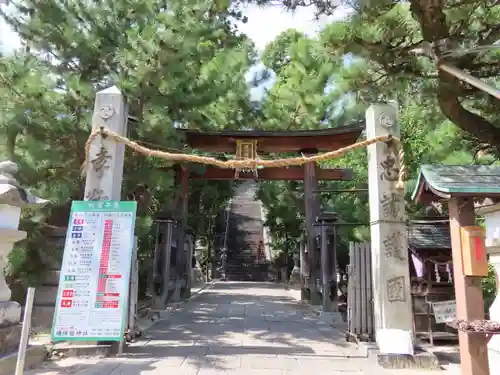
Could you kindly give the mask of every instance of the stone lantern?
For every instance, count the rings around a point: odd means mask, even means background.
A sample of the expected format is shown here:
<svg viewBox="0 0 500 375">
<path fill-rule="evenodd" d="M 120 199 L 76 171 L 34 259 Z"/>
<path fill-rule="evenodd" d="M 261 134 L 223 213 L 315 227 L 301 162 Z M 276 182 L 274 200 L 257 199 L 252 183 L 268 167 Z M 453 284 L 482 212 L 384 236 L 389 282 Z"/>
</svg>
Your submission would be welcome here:
<svg viewBox="0 0 500 375">
<path fill-rule="evenodd" d="M 500 321 L 500 298 L 498 292 L 500 292 L 500 221 L 500 203 L 494 204 L 490 199 L 486 199 L 485 203 L 479 207 L 478 212 L 479 215 L 483 215 L 485 220 L 486 234 L 485 244 L 489 258 L 489 263 L 493 266 L 496 276 L 497 295 L 489 310 L 490 319 L 494 321 Z M 500 337 L 497 335 L 493 335 L 488 344 L 489 348 L 500 352 Z"/>
<path fill-rule="evenodd" d="M 300 269 L 300 252 L 298 251 L 294 251 L 293 256 L 293 262 L 294 266 L 291 272 L 290 279 L 290 284 L 295 285 L 300 285 L 301 278 Z"/>
<path fill-rule="evenodd" d="M 39 206 L 48 203 L 48 201 L 35 197 L 19 185 L 13 175 L 18 171 L 18 167 L 15 163 L 8 161 L 4 161 L 0 163 L 0 274 L 0 354 L 4 354 L 16 350 L 19 344 L 21 329 L 20 321 L 21 315 L 21 306 L 16 302 L 10 301 L 11 295 L 11 291 L 5 280 L 4 270 L 8 262 L 8 256 L 12 249 L 15 243 L 26 238 L 26 232 L 18 230 L 22 208 L 30 205 Z"/>
</svg>

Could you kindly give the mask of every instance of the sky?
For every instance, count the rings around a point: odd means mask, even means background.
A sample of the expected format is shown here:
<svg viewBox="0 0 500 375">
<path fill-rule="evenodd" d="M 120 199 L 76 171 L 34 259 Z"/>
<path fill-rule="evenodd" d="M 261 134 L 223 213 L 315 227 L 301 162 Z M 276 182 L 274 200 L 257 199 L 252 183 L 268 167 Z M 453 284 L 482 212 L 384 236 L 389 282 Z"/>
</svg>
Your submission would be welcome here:
<svg viewBox="0 0 500 375">
<path fill-rule="evenodd" d="M 301 8 L 293 13 L 278 6 L 268 7 L 259 7 L 255 5 L 248 5 L 243 9 L 243 14 L 249 18 L 247 24 L 238 24 L 238 29 L 254 41 L 258 51 L 263 51 L 266 45 L 275 39 L 279 34 L 288 29 L 293 28 L 308 35 L 313 36 L 326 24 L 334 20 L 339 20 L 345 17 L 349 12 L 349 8 L 345 7 L 340 7 L 332 16 L 326 17 L 322 17 L 318 20 L 315 19 L 313 7 Z M 3 20 L 0 20 L 0 49 L 4 52 L 10 52 L 20 47 L 20 41 L 18 37 Z M 258 88 L 254 88 L 251 93 L 252 99 L 257 99 L 262 96 L 265 88 L 269 88 L 273 83 L 271 80 Z M 259 65 L 251 69 L 248 75 L 249 80 Z"/>
<path fill-rule="evenodd" d="M 239 30 L 248 35 L 254 42 L 258 50 L 262 51 L 268 43 L 275 39 L 280 33 L 290 28 L 294 28 L 311 36 L 318 32 L 327 22 L 336 19 L 342 19 L 348 12 L 348 8 L 340 7 L 334 15 L 329 17 L 322 17 L 316 22 L 313 8 L 303 8 L 293 13 L 277 6 L 269 7 L 259 7 L 255 5 L 250 5 L 245 7 L 243 14 L 248 17 L 248 23 L 238 25 Z M 5 24 L 3 20 L 0 20 L 0 36 L 1 44 L 0 48 L 4 51 L 10 51 L 20 46 L 20 41 L 16 34 Z M 5 4 L 0 6 L 5 7 Z"/>
</svg>

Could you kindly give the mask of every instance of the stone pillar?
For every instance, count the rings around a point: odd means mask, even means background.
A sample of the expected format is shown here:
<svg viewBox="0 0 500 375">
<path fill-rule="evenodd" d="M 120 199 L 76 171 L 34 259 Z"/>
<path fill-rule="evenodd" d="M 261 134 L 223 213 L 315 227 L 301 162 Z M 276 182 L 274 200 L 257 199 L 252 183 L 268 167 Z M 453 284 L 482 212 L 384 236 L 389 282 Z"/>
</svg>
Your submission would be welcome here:
<svg viewBox="0 0 500 375">
<path fill-rule="evenodd" d="M 368 147 L 369 198 L 374 304 L 374 317 L 377 343 L 381 354 L 391 354 L 414 355 L 414 339 L 408 256 L 407 228 L 405 222 L 405 205 L 403 192 L 395 188 L 399 176 L 397 155 L 395 155 L 387 144 L 380 142 Z M 379 136 L 391 134 L 396 137 L 400 137 L 400 130 L 397 121 L 397 109 L 395 105 L 380 104 L 370 106 L 366 113 L 367 139 Z"/>
<path fill-rule="evenodd" d="M 120 201 L 122 188 L 125 149 L 125 145 L 119 143 L 110 137 L 98 136 L 92 141 L 87 157 L 88 163 L 85 170 L 86 176 L 84 200 L 98 201 L 101 200 L 113 200 Z M 120 135 L 127 136 L 127 126 L 128 118 L 127 107 L 123 95 L 115 85 L 97 93 L 94 104 L 94 110 L 92 118 L 92 132 L 103 126 Z"/>
<path fill-rule="evenodd" d="M 322 285 L 322 304 L 323 312 L 328 313 L 333 311 L 338 311 L 338 307 L 334 310 L 332 306 L 332 302 L 329 295 L 330 290 L 329 286 L 329 282 L 331 277 L 331 263 L 330 259 L 331 255 L 329 252 L 328 239 L 328 223 L 321 216 L 318 220 L 321 227 L 321 263 Z"/>
<path fill-rule="evenodd" d="M 0 162 L 0 356 L 18 350 L 21 331 L 20 319 L 21 317 L 21 306 L 16 302 L 10 301 L 11 295 L 11 291 L 5 280 L 4 270 L 8 262 L 8 256 L 13 248 L 15 243 L 22 240 L 26 237 L 27 233 L 18 229 L 21 213 L 21 207 L 29 205 L 42 205 L 47 203 L 48 201 L 37 198 L 32 195 L 20 186 L 13 175 L 19 170 L 15 163 L 8 161 Z"/>
<path fill-rule="evenodd" d="M 20 319 L 21 317 L 21 306 L 16 302 L 10 301 L 11 295 L 11 291 L 5 280 L 4 270 L 8 262 L 8 255 L 11 251 L 15 243 L 26 237 L 26 232 L 18 230 L 21 208 L 8 205 L 0 205 L 0 300 L 0 356 L 11 352 L 17 350 L 19 343 L 21 331 Z"/>
<path fill-rule="evenodd" d="M 88 157 L 89 162 L 86 169 L 85 200 L 121 200 L 125 146 L 108 137 L 97 136 L 91 144 Z M 94 106 L 94 111 L 92 121 L 92 131 L 98 130 L 103 125 L 118 134 L 123 136 L 127 136 L 127 121 L 128 117 L 126 104 L 123 95 L 116 86 L 114 86 L 97 93 Z"/>
<path fill-rule="evenodd" d="M 191 290 L 193 282 L 192 277 L 192 269 L 193 247 L 194 247 L 193 242 L 193 236 L 190 232 L 185 234 L 184 242 L 185 264 L 185 272 L 187 276 L 186 285 L 186 290 L 184 294 L 185 299 L 191 297 Z"/>
<path fill-rule="evenodd" d="M 494 321 L 500 321 L 500 241 L 500 204 L 489 206 L 487 206 L 480 208 L 478 213 L 484 215 L 486 231 L 486 238 L 485 243 L 489 257 L 489 262 L 494 269 L 496 277 L 496 287 L 497 291 L 495 299 L 490 307 L 489 311 L 490 319 Z M 492 335 L 488 343 L 488 348 L 500 352 L 500 339 L 499 335 Z"/>
<path fill-rule="evenodd" d="M 300 239 L 300 271 L 301 293 L 301 301 L 305 301 L 309 299 L 309 295 L 307 291 L 307 287 L 309 276 L 309 266 L 307 249 L 306 244 L 306 239 L 303 234 Z"/>
<path fill-rule="evenodd" d="M 328 234 L 329 242 L 328 240 L 329 252 L 332 254 L 330 258 L 330 262 L 329 266 L 331 271 L 330 272 L 331 277 L 330 280 L 330 288 L 331 294 L 332 304 L 337 306 L 338 310 L 339 300 L 338 296 L 339 282 L 338 277 L 337 254 L 337 229 L 335 223 L 333 223 L 333 227 L 329 228 Z"/>
</svg>

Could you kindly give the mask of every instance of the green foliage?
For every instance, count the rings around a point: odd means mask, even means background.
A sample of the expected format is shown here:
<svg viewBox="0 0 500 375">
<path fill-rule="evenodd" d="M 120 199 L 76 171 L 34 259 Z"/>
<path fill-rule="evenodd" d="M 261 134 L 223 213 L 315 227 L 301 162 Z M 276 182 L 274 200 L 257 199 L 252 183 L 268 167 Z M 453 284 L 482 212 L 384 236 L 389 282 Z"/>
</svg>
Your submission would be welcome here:
<svg viewBox="0 0 500 375">
<path fill-rule="evenodd" d="M 453 1 L 426 7 L 415 0 L 405 3 L 388 0 L 353 3 L 355 10 L 346 20 L 332 22 L 314 39 L 294 30 L 286 30 L 268 45 L 262 56 L 263 64 L 276 75 L 276 82 L 259 105 L 251 103 L 245 75 L 257 58 L 253 44 L 234 29 L 233 20 L 245 21 L 239 9 L 241 3 L 222 0 L 174 0 L 167 3 L 159 0 L 47 1 L 24 0 L 14 3 L 17 13 L 2 16 L 22 36 L 25 50 L 14 55 L 0 57 L 0 157 L 13 159 L 21 165 L 21 182 L 55 203 L 33 216 L 27 214 L 23 225 L 34 224 L 29 240 L 13 252 L 11 274 L 25 279 L 37 268 L 36 247 L 40 227 L 44 225 L 66 226 L 71 199 L 82 199 L 83 181 L 80 175 L 84 146 L 91 128 L 90 118 L 96 92 L 115 83 L 126 96 L 130 113 L 129 136 L 150 148 L 179 151 L 184 147 L 175 126 L 204 130 L 253 128 L 276 129 L 313 129 L 350 124 L 362 120 L 368 104 L 379 101 L 397 100 L 409 174 L 407 190 L 412 186 L 421 163 L 494 163 L 500 146 L 500 102 L 438 70 L 434 61 L 420 52 L 429 44 L 448 38 L 453 49 L 481 47 L 500 39 L 500 8 L 491 0 L 483 0 L 473 3 Z M 139 202 L 138 234 L 141 260 L 146 266 L 153 247 L 152 215 L 170 206 L 176 191 L 169 163 L 126 152 L 123 197 Z M 295 182 L 266 182 L 261 185 L 259 196 L 268 212 L 266 225 L 271 229 L 273 248 L 280 254 L 296 252 L 303 229 L 303 186 Z M 198 237 L 206 236 L 207 256 L 224 229 L 220 219 L 233 192 L 231 183 L 193 181 L 190 190 L 188 223 Z M 342 222 L 360 224 L 339 227 L 339 264 L 346 266 L 348 241 L 365 241 L 369 239 L 367 193 L 323 195 L 321 207 L 338 211 Z M 494 84 L 498 84 L 500 50 L 491 49 L 480 54 L 457 54 L 447 57 L 448 62 Z M 332 189 L 367 188 L 367 160 L 365 150 L 359 150 L 326 163 L 322 166 L 352 168 L 356 177 L 351 181 L 323 183 L 322 187 Z M 314 0 L 310 2 L 283 2 L 289 9 L 315 3 L 319 13 L 331 13 L 334 8 L 330 1 Z M 419 208 L 408 202 L 410 216 L 420 215 Z"/>
<path fill-rule="evenodd" d="M 424 24 L 430 8 L 419 13 L 417 2 L 371 1 L 368 6 L 363 2 L 356 3 L 354 12 L 344 20 L 332 22 L 322 31 L 317 39 L 308 37 L 294 30 L 285 31 L 266 47 L 263 59 L 265 65 L 276 73 L 276 84 L 268 93 L 262 106 L 268 128 L 307 129 L 329 126 L 346 125 L 364 117 L 364 111 L 371 103 L 396 99 L 399 104 L 399 121 L 402 129 L 408 174 L 407 192 L 412 191 L 421 163 L 473 164 L 496 162 L 496 148 L 500 145 L 498 116 L 499 102 L 465 84 L 460 84 L 438 73 L 434 61 L 418 51 L 429 41 L 437 41 Z M 489 1 L 483 1 L 473 6 L 462 3 L 445 3 L 445 17 L 449 18 L 448 26 L 457 43 L 452 46 L 474 47 L 484 45 L 489 37 L 500 39 L 500 29 L 490 27 L 494 19 L 500 23 L 500 12 L 486 7 Z M 322 208 L 339 212 L 342 222 L 361 224 L 339 227 L 339 253 L 341 266 L 345 265 L 348 241 L 369 241 L 368 219 L 368 193 L 326 194 L 322 196 Z M 360 150 L 323 164 L 327 167 L 341 167 L 352 168 L 356 174 L 354 180 L 346 182 L 329 182 L 322 185 L 325 189 L 367 188 L 367 160 L 365 151 Z M 498 75 L 498 51 L 493 49 L 480 55 L 459 55 L 449 58 L 450 62 L 480 77 L 494 77 Z M 274 200 L 264 200 L 268 210 L 275 213 L 268 220 L 271 228 L 295 215 L 293 208 L 282 204 L 285 195 L 290 194 L 300 197 L 300 185 L 293 189 L 280 183 L 270 183 L 261 187 L 276 196 Z M 421 209 L 407 201 L 410 217 L 422 215 Z M 312 1 L 321 13 L 332 11 L 324 1 Z M 476 35 L 479 29 L 485 32 L 480 36 Z M 470 16 L 475 20 L 474 24 L 468 22 Z M 275 238 L 275 242 L 283 248 L 279 240 Z M 284 226 L 292 228 L 292 222 Z M 296 6 L 305 5 L 299 1 Z"/>
<path fill-rule="evenodd" d="M 489 265 L 488 277 L 482 279 L 483 293 L 485 305 L 485 311 L 488 311 L 497 294 L 496 275 L 493 266 Z"/>
<path fill-rule="evenodd" d="M 28 0 L 14 3 L 15 12 L 9 15 L 2 13 L 2 17 L 21 35 L 25 48 L 12 56 L 2 56 L 0 60 L 1 101 L 0 132 L 2 158 L 12 159 L 21 165 L 20 182 L 32 188 L 35 194 L 51 200 L 53 204 L 44 211 L 38 226 L 49 225 L 66 226 L 71 200 L 82 199 L 84 181 L 79 174 L 84 157 L 84 146 L 92 125 L 90 121 L 96 92 L 114 84 L 125 94 L 129 108 L 129 136 L 150 148 L 177 151 L 183 148 L 182 140 L 175 130 L 176 126 L 205 130 L 243 127 L 252 110 L 245 74 L 255 59 L 253 44 L 244 36 L 237 35 L 231 22 L 242 17 L 223 1 L 175 0 L 167 3 L 158 0 L 106 1 L 97 2 L 48 0 L 43 2 Z M 137 199 L 139 208 L 136 233 L 139 238 L 139 257 L 146 266 L 154 245 L 152 217 L 160 209 L 169 209 L 176 190 L 170 164 L 126 151 L 122 199 Z M 202 186 L 195 182 L 190 194 L 190 224 L 197 234 L 210 232 L 215 217 L 223 211 L 232 191 L 226 182 L 215 182 Z M 15 251 L 11 264 L 11 275 L 23 278 L 25 268 L 36 269 L 39 262 L 20 247 Z M 199 208 L 208 211 L 206 216 L 199 216 Z M 44 241 L 35 235 L 33 241 Z M 33 262 L 28 267 L 25 260 Z"/>
</svg>

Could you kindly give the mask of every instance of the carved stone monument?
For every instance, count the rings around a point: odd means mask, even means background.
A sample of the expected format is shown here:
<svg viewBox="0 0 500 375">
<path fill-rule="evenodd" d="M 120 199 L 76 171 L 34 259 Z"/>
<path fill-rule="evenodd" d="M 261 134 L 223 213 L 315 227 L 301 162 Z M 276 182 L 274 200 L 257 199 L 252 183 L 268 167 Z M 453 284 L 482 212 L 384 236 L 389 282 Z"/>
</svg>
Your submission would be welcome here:
<svg viewBox="0 0 500 375">
<path fill-rule="evenodd" d="M 18 167 L 15 163 L 8 161 L 4 161 L 0 163 L 0 279 L 0 355 L 14 351 L 18 348 L 21 331 L 20 319 L 21 317 L 21 306 L 16 302 L 10 301 L 11 295 L 11 291 L 5 280 L 4 270 L 8 261 L 8 255 L 11 251 L 15 243 L 27 237 L 25 232 L 18 229 L 22 207 L 30 205 L 40 206 L 48 203 L 48 201 L 35 197 L 19 185 L 13 175 L 18 171 Z"/>
<path fill-rule="evenodd" d="M 86 171 L 85 200 L 121 200 L 121 191 L 122 187 L 125 146 L 108 137 L 97 136 L 91 144 L 88 157 L 89 161 Z M 92 123 L 92 131 L 98 130 L 103 125 L 118 134 L 125 136 L 127 133 L 127 121 L 128 117 L 126 105 L 122 94 L 116 86 L 114 86 L 97 93 L 95 101 Z"/>
<path fill-rule="evenodd" d="M 113 200 L 120 201 L 122 186 L 125 149 L 125 145 L 119 143 L 110 137 L 102 136 L 97 136 L 90 144 L 89 154 L 87 155 L 88 161 L 85 172 L 86 176 L 84 200 L 98 201 L 101 200 Z M 117 87 L 113 86 L 99 92 L 96 95 L 92 120 L 92 132 L 104 127 L 120 135 L 126 136 L 127 132 L 128 113 L 123 95 Z"/>
<path fill-rule="evenodd" d="M 403 192 L 395 188 L 399 175 L 398 156 L 388 144 L 381 142 L 368 146 L 369 194 L 373 282 L 374 307 L 376 339 L 381 354 L 414 355 L 414 339 L 411 298 L 407 244 L 407 228 L 405 222 L 405 206 Z M 371 105 L 366 112 L 367 138 L 386 135 L 400 136 L 400 130 L 397 121 L 397 106 L 387 104 Z"/>
</svg>

